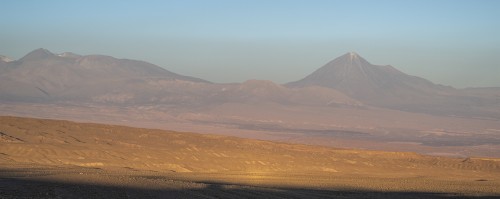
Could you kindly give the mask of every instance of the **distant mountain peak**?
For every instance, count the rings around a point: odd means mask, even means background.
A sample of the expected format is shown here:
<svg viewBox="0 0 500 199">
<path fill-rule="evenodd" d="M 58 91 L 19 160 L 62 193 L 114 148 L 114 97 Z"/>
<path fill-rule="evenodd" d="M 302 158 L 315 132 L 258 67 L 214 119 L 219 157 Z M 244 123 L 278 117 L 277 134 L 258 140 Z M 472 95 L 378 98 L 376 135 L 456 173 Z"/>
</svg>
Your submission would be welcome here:
<svg viewBox="0 0 500 199">
<path fill-rule="evenodd" d="M 358 57 L 359 55 L 355 52 L 350 52 L 347 54 L 349 54 L 351 59 L 354 59 Z"/>
<path fill-rule="evenodd" d="M 360 60 L 367 61 L 364 58 L 357 53 L 355 52 L 349 52 L 337 58 L 338 59 L 345 59 L 353 61 L 356 60 Z"/>
<path fill-rule="evenodd" d="M 62 57 L 77 58 L 81 57 L 82 56 L 71 52 L 65 52 L 63 53 L 57 54 L 57 56 Z"/>
<path fill-rule="evenodd" d="M 30 53 L 33 53 L 44 54 L 49 55 L 55 55 L 47 49 L 43 48 L 39 48 L 34 50 Z M 28 55 L 30 54 L 29 52 Z"/>
<path fill-rule="evenodd" d="M 190 82 L 197 82 L 210 83 L 201 79 L 177 74 L 169 71 L 156 65 L 142 61 L 123 59 L 118 59 L 110 56 L 100 55 L 94 55 L 82 56 L 72 53 L 68 53 L 54 54 L 46 49 L 41 48 L 32 51 L 19 60 L 8 64 L 4 62 L 0 61 L 0 95 L 4 95 L 1 90 L 5 88 L 13 91 L 11 97 L 0 99 L 20 99 L 18 93 L 22 95 L 26 94 L 30 100 L 46 100 L 64 95 L 68 97 L 75 96 L 82 96 L 79 94 L 66 94 L 73 92 L 78 88 L 83 89 L 81 93 L 94 93 L 91 96 L 102 91 L 108 92 L 125 87 L 124 84 L 131 84 L 144 90 L 148 90 L 148 82 L 161 80 L 166 81 L 180 80 Z M 114 88 L 106 91 L 105 88 Z"/>
<path fill-rule="evenodd" d="M 403 101 L 419 97 L 424 98 L 430 98 L 432 94 L 440 92 L 441 87 L 427 80 L 405 74 L 390 66 L 373 65 L 355 52 L 349 52 L 331 61 L 304 78 L 298 81 L 288 83 L 287 86 L 298 87 L 315 86 L 319 86 L 331 88 L 338 90 L 358 100 L 363 100 L 372 104 L 384 104 Z"/>
<path fill-rule="evenodd" d="M 6 62 L 10 62 L 14 61 L 14 60 L 6 56 L 0 55 L 0 61 Z"/>
<path fill-rule="evenodd" d="M 22 58 L 21 59 L 22 61 L 31 60 L 43 59 L 54 56 L 54 54 L 48 50 L 43 48 L 39 48 L 29 53 Z"/>
</svg>

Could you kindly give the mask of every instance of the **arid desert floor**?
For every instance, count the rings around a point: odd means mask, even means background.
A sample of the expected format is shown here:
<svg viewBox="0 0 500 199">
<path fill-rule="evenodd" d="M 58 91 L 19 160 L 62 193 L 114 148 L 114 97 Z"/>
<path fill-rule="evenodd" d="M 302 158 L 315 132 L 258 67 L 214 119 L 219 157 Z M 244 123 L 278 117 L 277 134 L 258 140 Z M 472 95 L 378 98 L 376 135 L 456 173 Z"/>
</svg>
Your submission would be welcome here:
<svg viewBox="0 0 500 199">
<path fill-rule="evenodd" d="M 217 135 L 209 135 L 109 125 L 4 116 L 0 118 L 0 198 L 226 198 L 437 198 L 460 197 L 494 198 L 500 196 L 500 159 L 474 157 L 466 158 L 451 158 L 421 155 L 415 153 L 356 150 L 247 139 Z"/>
</svg>

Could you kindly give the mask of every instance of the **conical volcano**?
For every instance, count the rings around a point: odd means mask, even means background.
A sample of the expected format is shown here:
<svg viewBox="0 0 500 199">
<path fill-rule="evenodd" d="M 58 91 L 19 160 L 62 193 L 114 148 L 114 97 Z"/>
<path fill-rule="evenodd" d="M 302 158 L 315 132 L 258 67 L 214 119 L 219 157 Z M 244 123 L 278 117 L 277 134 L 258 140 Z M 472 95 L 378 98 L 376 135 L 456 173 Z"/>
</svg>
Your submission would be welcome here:
<svg viewBox="0 0 500 199">
<path fill-rule="evenodd" d="M 48 50 L 43 48 L 39 48 L 39 49 L 34 50 L 29 53 L 19 60 L 22 60 L 20 61 L 37 60 L 49 58 L 55 56 L 53 53 Z"/>
<path fill-rule="evenodd" d="M 343 55 L 329 62 L 301 80 L 289 83 L 286 85 L 293 87 L 320 86 L 336 89 L 352 97 L 370 104 L 385 106 L 399 104 L 403 101 L 407 102 L 412 101 L 433 98 L 434 95 L 450 88 L 434 84 L 431 82 L 422 78 L 408 75 L 396 69 L 389 65 L 373 65 L 356 53 L 352 52 Z"/>
</svg>

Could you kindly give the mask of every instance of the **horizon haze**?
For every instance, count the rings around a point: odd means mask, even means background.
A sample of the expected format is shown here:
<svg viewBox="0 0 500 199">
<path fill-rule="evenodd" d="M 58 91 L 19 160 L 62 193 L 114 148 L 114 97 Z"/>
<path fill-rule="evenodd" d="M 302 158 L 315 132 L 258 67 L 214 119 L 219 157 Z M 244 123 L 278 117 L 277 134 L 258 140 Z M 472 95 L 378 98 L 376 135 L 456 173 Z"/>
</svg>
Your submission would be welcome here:
<svg viewBox="0 0 500 199">
<path fill-rule="evenodd" d="M 354 148 L 413 151 L 428 154 L 438 154 L 448 156 L 498 156 L 498 134 L 500 127 L 500 88 L 480 88 L 458 89 L 433 83 L 423 78 L 404 73 L 389 65 L 374 65 L 356 53 L 345 53 L 317 69 L 304 74 L 295 81 L 280 85 L 268 80 L 249 80 L 242 83 L 214 83 L 195 77 L 186 76 L 140 60 L 120 59 L 104 55 L 78 55 L 70 52 L 55 54 L 46 49 L 36 49 L 16 61 L 0 61 L 0 113 L 4 115 L 58 119 L 115 124 L 125 124 L 130 126 L 221 134 L 251 138 L 289 141 L 301 143 Z M 352 144 L 360 141 L 367 142 L 360 145 Z"/>
<path fill-rule="evenodd" d="M 251 79 L 266 79 L 281 84 L 296 80 L 306 73 L 346 52 L 356 52 L 378 65 L 391 65 L 406 73 L 425 78 L 435 83 L 461 88 L 468 87 L 499 87 L 500 61 L 500 20 L 500 2 L 487 0 L 475 1 L 413 1 L 409 2 L 391 1 L 266 1 L 236 2 L 220 0 L 207 2 L 199 1 L 156 1 L 145 3 L 138 1 L 99 1 L 71 2 L 52 0 L 43 2 L 31 1 L 7 1 L 2 4 L 6 9 L 1 13 L 0 54 L 17 60 L 31 50 L 43 47 L 58 53 L 70 51 L 79 54 L 102 54 L 120 58 L 144 60 L 184 75 L 193 76 L 220 83 L 241 82 Z"/>
<path fill-rule="evenodd" d="M 383 0 L 275 0 L 269 1 L 193 0 L 25 1 L 0 1 L 3 9 L 0 13 L 0 143 L 0 198 L 238 198 L 500 198 L 500 0 L 421 0 L 417 1 Z"/>
</svg>

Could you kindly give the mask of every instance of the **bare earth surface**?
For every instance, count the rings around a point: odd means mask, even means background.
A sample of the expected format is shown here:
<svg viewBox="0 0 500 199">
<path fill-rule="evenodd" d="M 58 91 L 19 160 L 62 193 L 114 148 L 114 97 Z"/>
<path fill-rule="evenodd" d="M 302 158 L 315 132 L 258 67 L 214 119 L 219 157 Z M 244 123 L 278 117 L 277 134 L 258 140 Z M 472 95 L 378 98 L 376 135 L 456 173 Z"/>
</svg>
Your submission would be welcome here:
<svg viewBox="0 0 500 199">
<path fill-rule="evenodd" d="M 0 117 L 0 198 L 210 198 L 397 198 L 500 197 L 500 160 L 492 158 L 450 158 L 420 155 L 415 153 L 354 150 L 238 138 L 219 135 L 209 135 L 127 127 L 121 126 L 13 117 Z"/>
<path fill-rule="evenodd" d="M 0 115 L 66 120 L 85 122 L 124 125 L 143 128 L 150 128 L 234 136 L 246 138 L 345 148 L 367 149 L 371 150 L 415 152 L 423 154 L 465 158 L 470 156 L 491 157 L 500 158 L 500 122 L 496 120 L 484 120 L 478 119 L 437 116 L 379 109 L 352 109 L 315 107 L 297 107 L 293 108 L 276 104 L 227 104 L 206 109 L 187 110 L 177 107 L 156 105 L 152 106 L 139 106 L 123 107 L 96 105 L 9 103 L 0 103 Z"/>
</svg>

